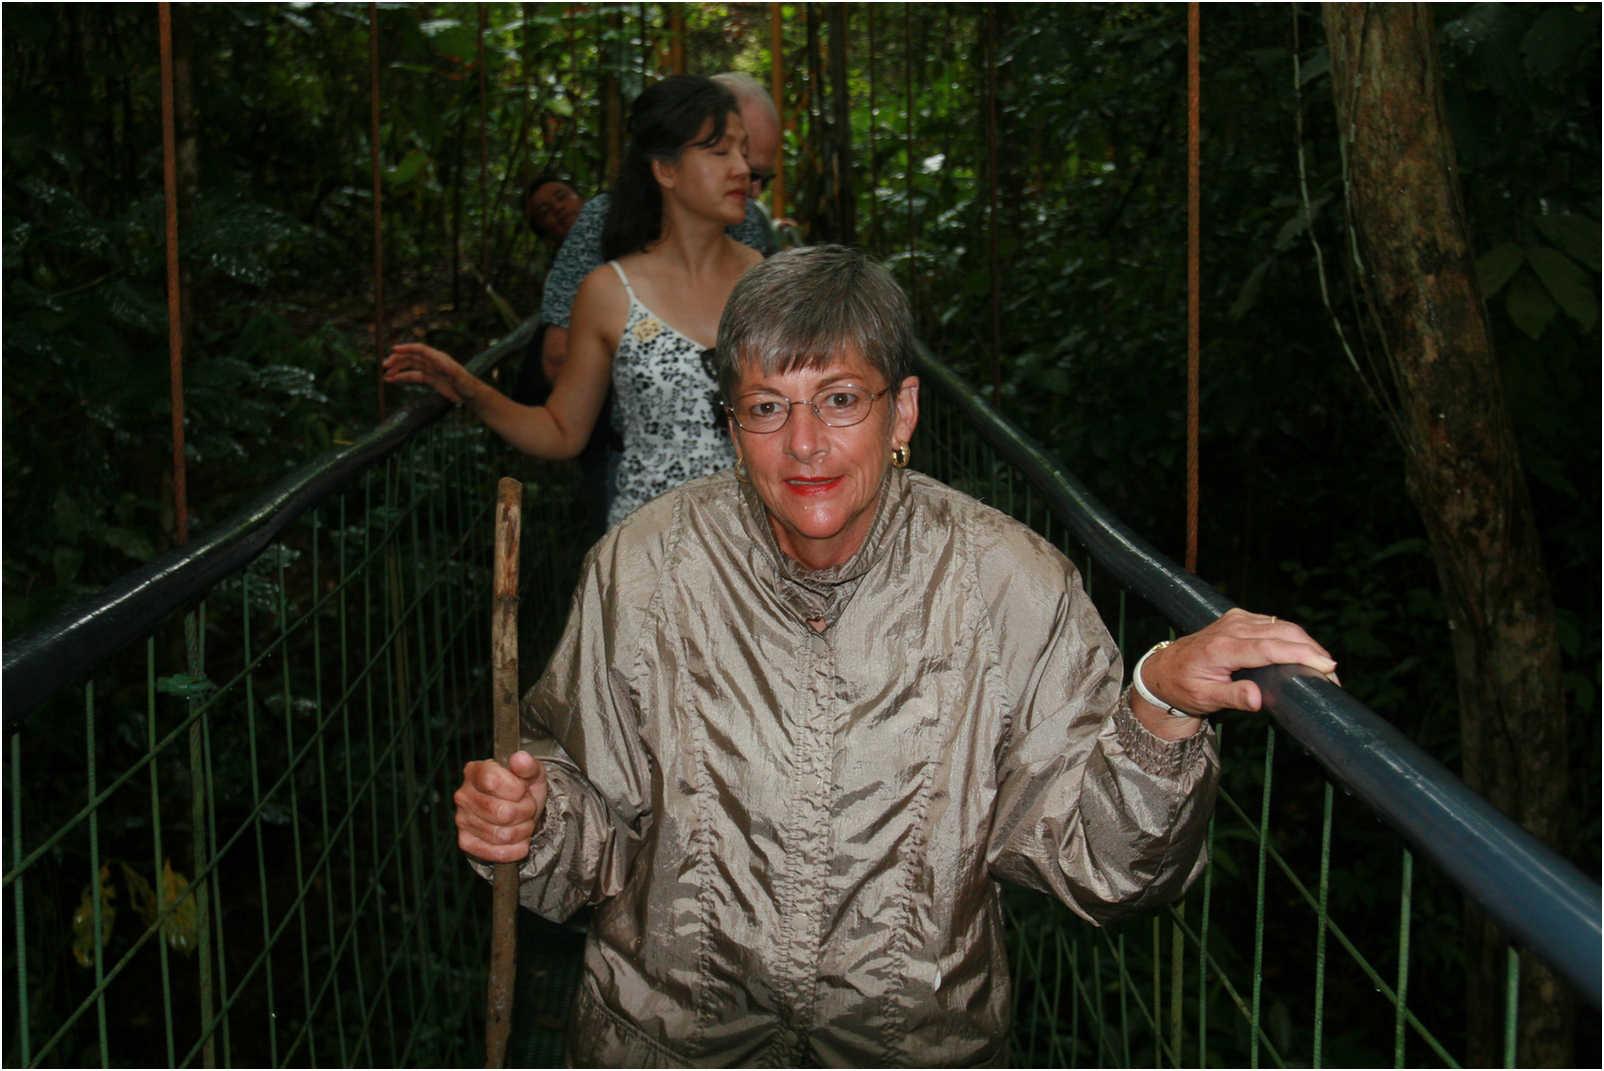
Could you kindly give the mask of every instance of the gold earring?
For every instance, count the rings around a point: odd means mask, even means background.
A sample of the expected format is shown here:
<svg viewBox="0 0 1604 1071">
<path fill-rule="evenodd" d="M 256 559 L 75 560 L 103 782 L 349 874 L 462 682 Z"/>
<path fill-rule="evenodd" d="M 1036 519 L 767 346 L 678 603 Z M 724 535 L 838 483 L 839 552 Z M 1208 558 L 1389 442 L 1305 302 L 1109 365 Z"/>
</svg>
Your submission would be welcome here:
<svg viewBox="0 0 1604 1071">
<path fill-rule="evenodd" d="M 749 473 L 743 458 L 738 457 L 734 465 L 734 472 L 736 477 L 739 482 L 746 483 L 750 483 Z"/>
<path fill-rule="evenodd" d="M 911 458 L 911 453 L 909 447 L 905 444 L 895 447 L 891 453 L 891 462 L 892 466 L 899 469 L 907 467 Z"/>
</svg>

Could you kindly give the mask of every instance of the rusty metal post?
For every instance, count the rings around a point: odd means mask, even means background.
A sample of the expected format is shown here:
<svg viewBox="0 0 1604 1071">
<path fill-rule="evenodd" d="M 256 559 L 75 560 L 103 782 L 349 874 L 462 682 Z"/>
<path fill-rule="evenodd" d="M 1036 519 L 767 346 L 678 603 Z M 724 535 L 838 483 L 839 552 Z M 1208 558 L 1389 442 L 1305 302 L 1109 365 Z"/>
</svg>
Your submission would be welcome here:
<svg viewBox="0 0 1604 1071">
<path fill-rule="evenodd" d="M 188 526 L 184 417 L 182 299 L 178 245 L 178 206 L 175 105 L 170 4 L 163 2 L 158 7 L 163 145 L 166 255 L 169 343 L 171 438 L 176 539 L 179 545 L 187 544 Z"/>
<path fill-rule="evenodd" d="M 387 341 L 382 233 L 382 177 L 380 143 L 380 123 L 381 113 L 379 36 L 377 3 L 370 3 L 370 146 L 373 208 L 373 250 L 375 346 L 378 396 L 378 413 L 381 420 L 386 416 L 386 399 L 382 363 L 386 355 Z"/>
<path fill-rule="evenodd" d="M 1200 484 L 1199 435 L 1200 409 L 1200 93 L 1200 23 L 1199 4 L 1194 0 L 1188 7 L 1188 131 L 1187 164 L 1188 175 L 1187 330 L 1188 365 L 1187 374 L 1187 488 L 1185 566 L 1190 572 L 1197 570 Z"/>
<path fill-rule="evenodd" d="M 774 177 L 771 187 L 771 209 L 773 219 L 785 218 L 784 141 L 784 90 L 783 45 L 781 5 L 777 3 L 770 3 L 771 23 L 770 29 L 771 61 L 771 93 L 779 117 L 781 134 L 781 150 L 776 156 Z"/>
<path fill-rule="evenodd" d="M 674 4 L 669 7 L 669 67 L 672 74 L 680 75 L 686 73 L 686 26 L 684 8 L 681 4 Z"/>
</svg>

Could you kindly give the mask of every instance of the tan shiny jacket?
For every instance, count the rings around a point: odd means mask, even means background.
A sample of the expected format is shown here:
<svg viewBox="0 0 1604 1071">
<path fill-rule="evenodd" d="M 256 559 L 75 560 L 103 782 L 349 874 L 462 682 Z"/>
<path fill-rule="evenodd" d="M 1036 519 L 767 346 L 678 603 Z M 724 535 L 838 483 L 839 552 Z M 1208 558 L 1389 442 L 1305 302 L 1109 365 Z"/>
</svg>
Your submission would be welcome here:
<svg viewBox="0 0 1604 1071">
<path fill-rule="evenodd" d="M 692 483 L 651 503 L 609 534 L 589 556 L 564 638 L 545 675 L 524 699 L 525 736 L 532 752 L 550 757 L 551 798 L 523 869 L 522 902 L 552 920 L 596 904 L 570 1037 L 572 1061 L 618 1066 L 987 1064 L 1005 1061 L 1012 1004 L 997 884 L 1006 880 L 1050 893 L 1093 922 L 1173 899 L 1202 865 L 1200 846 L 1218 775 L 1211 731 L 1170 745 L 1142 730 L 1121 695 L 1120 657 L 1067 559 L 1022 525 L 927 477 L 893 469 L 872 532 L 853 561 L 815 574 L 779 554 L 756 497 L 728 472 Z M 804 622 L 821 615 L 829 624 L 821 635 Z"/>
</svg>

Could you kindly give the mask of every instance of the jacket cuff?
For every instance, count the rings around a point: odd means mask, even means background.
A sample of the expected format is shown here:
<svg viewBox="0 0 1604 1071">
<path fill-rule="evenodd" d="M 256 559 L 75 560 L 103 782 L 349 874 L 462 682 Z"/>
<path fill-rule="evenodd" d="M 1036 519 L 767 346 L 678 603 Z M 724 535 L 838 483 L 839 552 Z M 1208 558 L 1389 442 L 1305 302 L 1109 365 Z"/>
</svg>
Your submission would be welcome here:
<svg viewBox="0 0 1604 1071">
<path fill-rule="evenodd" d="M 1130 705 L 1130 687 L 1122 692 L 1114 714 L 1116 736 L 1123 750 L 1148 774 L 1161 777 L 1176 778 L 1203 761 L 1214 732 L 1213 726 L 1206 722 L 1202 730 L 1183 740 L 1169 741 L 1153 735 L 1135 718 Z"/>
</svg>

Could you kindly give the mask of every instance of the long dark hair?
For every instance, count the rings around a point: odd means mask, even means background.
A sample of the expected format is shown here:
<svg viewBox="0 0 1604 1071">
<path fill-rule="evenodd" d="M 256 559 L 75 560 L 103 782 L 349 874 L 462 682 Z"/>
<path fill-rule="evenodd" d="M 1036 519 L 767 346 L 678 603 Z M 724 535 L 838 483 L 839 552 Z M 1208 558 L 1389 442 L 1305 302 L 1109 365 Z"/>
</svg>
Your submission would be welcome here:
<svg viewBox="0 0 1604 1071">
<path fill-rule="evenodd" d="M 731 92 L 708 77 L 675 74 L 646 88 L 632 104 L 628 126 L 629 142 L 618 179 L 612 190 L 602 238 L 602 255 L 608 260 L 640 250 L 661 235 L 663 211 L 662 193 L 650 169 L 653 160 L 675 162 L 687 147 L 711 148 L 723 138 L 728 116 L 739 108 Z M 713 124 L 706 138 L 698 138 L 704 123 Z"/>
</svg>

